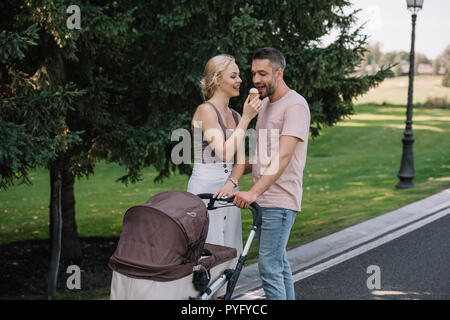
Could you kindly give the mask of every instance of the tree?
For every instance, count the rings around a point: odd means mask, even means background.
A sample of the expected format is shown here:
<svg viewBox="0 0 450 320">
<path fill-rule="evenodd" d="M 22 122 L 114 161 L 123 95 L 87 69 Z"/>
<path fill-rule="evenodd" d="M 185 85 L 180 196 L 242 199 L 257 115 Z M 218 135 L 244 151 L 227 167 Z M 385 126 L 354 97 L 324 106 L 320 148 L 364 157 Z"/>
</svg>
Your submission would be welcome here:
<svg viewBox="0 0 450 320">
<path fill-rule="evenodd" d="M 370 74 L 376 73 L 379 70 L 377 70 L 381 64 L 381 59 L 383 55 L 380 49 L 381 44 L 378 42 L 374 43 L 376 44 L 369 44 L 365 45 L 364 50 L 365 50 L 364 57 L 364 58 L 361 63 L 361 68 L 363 72 L 363 74 L 368 74 L 367 70 L 370 70 Z"/>
<path fill-rule="evenodd" d="M 448 45 L 441 55 L 439 55 L 433 62 L 433 74 L 438 75 L 441 68 L 445 68 L 448 72 L 448 64 L 450 60 L 450 45 Z"/>
<path fill-rule="evenodd" d="M 175 170 L 185 173 L 191 172 L 188 164 L 176 166 L 170 161 L 171 149 L 176 142 L 170 141 L 171 132 L 177 128 L 189 128 L 190 119 L 201 98 L 198 82 L 207 59 L 219 53 L 228 53 L 235 56 L 244 80 L 241 92 L 246 92 L 252 86 L 250 76 L 251 54 L 257 48 L 267 46 L 278 47 L 287 57 L 286 80 L 290 87 L 301 93 L 309 102 L 311 113 L 311 134 L 316 138 L 324 126 L 331 126 L 353 112 L 352 100 L 393 73 L 385 68 L 372 75 L 355 76 L 354 71 L 363 60 L 367 38 L 359 28 L 352 30 L 356 23 L 356 11 L 346 14 L 343 10 L 351 4 L 346 0 L 253 1 L 251 5 L 244 1 L 144 1 L 132 0 L 117 2 L 93 1 L 80 3 L 81 25 L 80 30 L 67 28 L 67 8 L 71 3 L 61 0 L 30 0 L 25 4 L 13 0 L 0 4 L 1 28 L 18 41 L 13 46 L 21 59 L 12 58 L 2 44 L 2 55 L 0 84 L 2 93 L 1 126 L 14 129 L 12 135 L 0 148 L 2 153 L 21 148 L 20 144 L 28 145 L 28 158 L 18 157 L 15 162 L 8 158 L 0 159 L 2 167 L 1 186 L 5 187 L 18 177 L 25 179 L 30 168 L 43 164 L 50 168 L 57 167 L 61 181 L 62 231 L 62 255 L 75 259 L 80 253 L 75 219 L 73 186 L 75 179 L 93 174 L 96 161 L 117 162 L 128 170 L 127 174 L 117 179 L 125 183 L 138 181 L 143 168 L 152 165 L 159 171 L 159 181 Z M 320 40 L 334 28 L 340 31 L 337 40 L 324 47 Z M 44 118 L 53 120 L 55 127 L 33 126 L 35 120 Z M 25 111 L 20 106 L 22 102 L 40 111 L 20 118 Z M 50 110 L 44 108 L 44 99 L 54 99 L 60 106 Z M 244 94 L 231 102 L 239 110 L 245 98 Z M 34 151 L 35 141 L 42 141 L 42 152 Z M 58 174 L 50 174 L 53 187 Z M 15 81 L 20 76 L 23 82 Z"/>
<path fill-rule="evenodd" d="M 74 98 L 81 96 L 83 92 L 73 89 L 73 84 L 57 85 L 52 88 L 34 89 L 40 84 L 19 69 L 26 55 L 21 51 L 28 47 L 37 45 L 35 40 L 39 38 L 37 25 L 33 24 L 21 33 L 2 31 L 0 35 L 0 42 L 2 49 L 0 56 L 1 71 L 0 76 L 0 90 L 2 97 L 0 113 L 0 139 L 1 143 L 0 152 L 0 187 L 5 188 L 13 183 L 13 179 L 21 179 L 28 183 L 27 171 L 39 165 L 46 165 L 50 167 L 52 185 L 50 215 L 52 236 L 50 270 L 48 279 L 49 295 L 53 295 L 58 271 L 62 230 L 62 206 L 61 202 L 62 184 L 62 167 L 59 155 L 72 145 L 80 142 L 79 132 L 70 132 L 65 121 L 65 114 L 71 107 Z"/>
<path fill-rule="evenodd" d="M 446 87 L 450 87 L 450 62 L 447 64 L 446 73 L 442 81 L 442 85 Z"/>
<path fill-rule="evenodd" d="M 448 69 L 448 64 L 450 61 L 450 45 L 448 45 L 444 50 L 442 54 L 439 57 L 440 61 L 440 65 Z"/>
<path fill-rule="evenodd" d="M 433 60 L 433 64 L 432 65 L 433 69 L 433 73 L 431 74 L 435 75 L 439 75 L 440 67 L 441 69 L 440 60 L 440 56 L 437 57 L 437 58 Z"/>
<path fill-rule="evenodd" d="M 117 141 L 112 141 L 112 136 L 122 134 L 128 137 L 127 143 L 134 144 L 135 139 L 151 129 L 142 125 L 145 108 L 140 101 L 132 101 L 133 81 L 122 82 L 130 68 L 128 54 L 132 49 L 127 45 L 137 37 L 132 28 L 132 9 L 124 10 L 113 5 L 94 5 L 86 4 L 81 7 L 84 27 L 80 30 L 69 30 L 66 25 L 68 2 L 64 1 L 31 1 L 23 8 L 19 0 L 2 4 L 2 29 L 12 30 L 2 32 L 1 90 L 2 94 L 1 123 L 5 130 L 9 129 L 7 143 L 2 143 L 1 153 L 8 156 L 1 159 L 2 172 L 1 187 L 7 187 L 16 177 L 27 181 L 27 171 L 38 165 L 46 165 L 51 172 L 50 234 L 54 234 L 55 201 L 55 180 L 61 179 L 62 256 L 72 259 L 79 257 L 81 252 L 75 220 L 75 199 L 73 189 L 75 178 L 91 174 L 96 161 L 101 158 L 121 160 L 124 153 L 127 159 L 137 155 L 125 145 L 121 149 L 116 147 Z M 134 170 L 124 180 L 134 181 L 136 177 Z M 126 166 L 137 168 L 136 161 L 130 161 Z M 150 135 L 139 142 L 150 144 Z M 69 100 L 70 96 L 77 97 Z"/>
<path fill-rule="evenodd" d="M 425 54 L 417 53 L 415 53 L 415 63 L 414 70 L 415 74 L 418 74 L 418 68 L 419 64 L 431 64 L 432 62 L 431 60 L 427 58 Z"/>
</svg>

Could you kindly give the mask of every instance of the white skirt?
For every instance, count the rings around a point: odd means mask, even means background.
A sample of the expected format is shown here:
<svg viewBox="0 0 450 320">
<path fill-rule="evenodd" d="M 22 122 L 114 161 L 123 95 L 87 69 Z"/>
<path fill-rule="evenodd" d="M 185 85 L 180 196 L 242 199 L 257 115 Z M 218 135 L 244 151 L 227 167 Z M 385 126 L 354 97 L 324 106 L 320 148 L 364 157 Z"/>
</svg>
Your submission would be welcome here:
<svg viewBox="0 0 450 320">
<path fill-rule="evenodd" d="M 237 252 L 236 262 L 242 251 L 242 235 L 241 212 L 239 207 L 232 206 L 209 211 L 209 227 L 206 242 L 213 244 L 236 248 Z M 209 193 L 213 194 L 221 188 L 227 181 L 231 173 L 233 163 L 214 163 L 210 164 L 194 163 L 193 171 L 188 183 L 187 191 L 194 194 Z M 206 205 L 210 200 L 204 200 Z M 234 192 L 239 190 L 235 187 Z M 216 202 L 217 207 L 221 205 Z"/>
</svg>

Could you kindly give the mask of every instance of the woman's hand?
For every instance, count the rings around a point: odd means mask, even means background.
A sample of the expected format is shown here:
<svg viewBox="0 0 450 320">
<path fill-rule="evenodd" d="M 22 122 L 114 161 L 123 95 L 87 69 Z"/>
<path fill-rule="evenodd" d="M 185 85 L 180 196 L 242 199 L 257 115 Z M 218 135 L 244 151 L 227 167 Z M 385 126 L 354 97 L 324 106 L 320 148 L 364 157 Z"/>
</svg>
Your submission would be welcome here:
<svg viewBox="0 0 450 320">
<path fill-rule="evenodd" d="M 233 193 L 234 188 L 234 184 L 230 181 L 228 180 L 213 196 L 213 198 L 215 198 L 219 199 L 223 197 L 230 197 Z"/>
<path fill-rule="evenodd" d="M 247 120 L 251 120 L 258 114 L 262 107 L 262 102 L 259 98 L 259 96 L 254 97 L 250 102 L 250 95 L 249 95 L 246 100 L 244 104 L 242 117 L 249 119 Z"/>
</svg>

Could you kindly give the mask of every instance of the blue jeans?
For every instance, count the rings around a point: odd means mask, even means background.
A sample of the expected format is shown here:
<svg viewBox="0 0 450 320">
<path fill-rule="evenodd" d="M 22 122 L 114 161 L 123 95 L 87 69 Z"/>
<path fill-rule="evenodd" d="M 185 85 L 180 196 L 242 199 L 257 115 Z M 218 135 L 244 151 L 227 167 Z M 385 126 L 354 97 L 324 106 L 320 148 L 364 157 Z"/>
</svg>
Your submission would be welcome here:
<svg viewBox="0 0 450 320">
<path fill-rule="evenodd" d="M 288 209 L 273 207 L 262 207 L 262 225 L 257 231 L 257 235 L 259 242 L 259 259 L 258 263 L 259 271 L 266 297 L 269 300 L 295 300 L 295 294 L 291 270 L 287 258 L 286 247 L 291 228 L 295 220 L 296 212 L 292 210 Z"/>
</svg>

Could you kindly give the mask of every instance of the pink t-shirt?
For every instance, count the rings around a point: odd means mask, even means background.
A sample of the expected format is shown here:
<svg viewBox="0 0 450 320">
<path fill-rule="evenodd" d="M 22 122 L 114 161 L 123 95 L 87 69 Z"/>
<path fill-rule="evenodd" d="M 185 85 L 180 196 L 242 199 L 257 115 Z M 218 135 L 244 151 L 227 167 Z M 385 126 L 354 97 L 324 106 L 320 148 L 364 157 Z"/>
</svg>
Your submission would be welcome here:
<svg viewBox="0 0 450 320">
<path fill-rule="evenodd" d="M 279 138 L 283 135 L 299 137 L 302 140 L 297 143 L 295 151 L 289 163 L 279 178 L 261 195 L 257 198 L 256 202 L 260 205 L 266 207 L 277 207 L 289 209 L 296 211 L 301 211 L 302 189 L 303 169 L 305 168 L 310 122 L 310 111 L 306 100 L 294 90 L 289 90 L 281 99 L 271 104 L 268 98 L 263 99 L 263 107 L 259 113 L 256 128 L 257 139 L 256 156 L 252 159 L 253 167 L 252 165 L 253 185 L 258 180 L 268 166 L 271 159 L 278 150 Z"/>
</svg>

